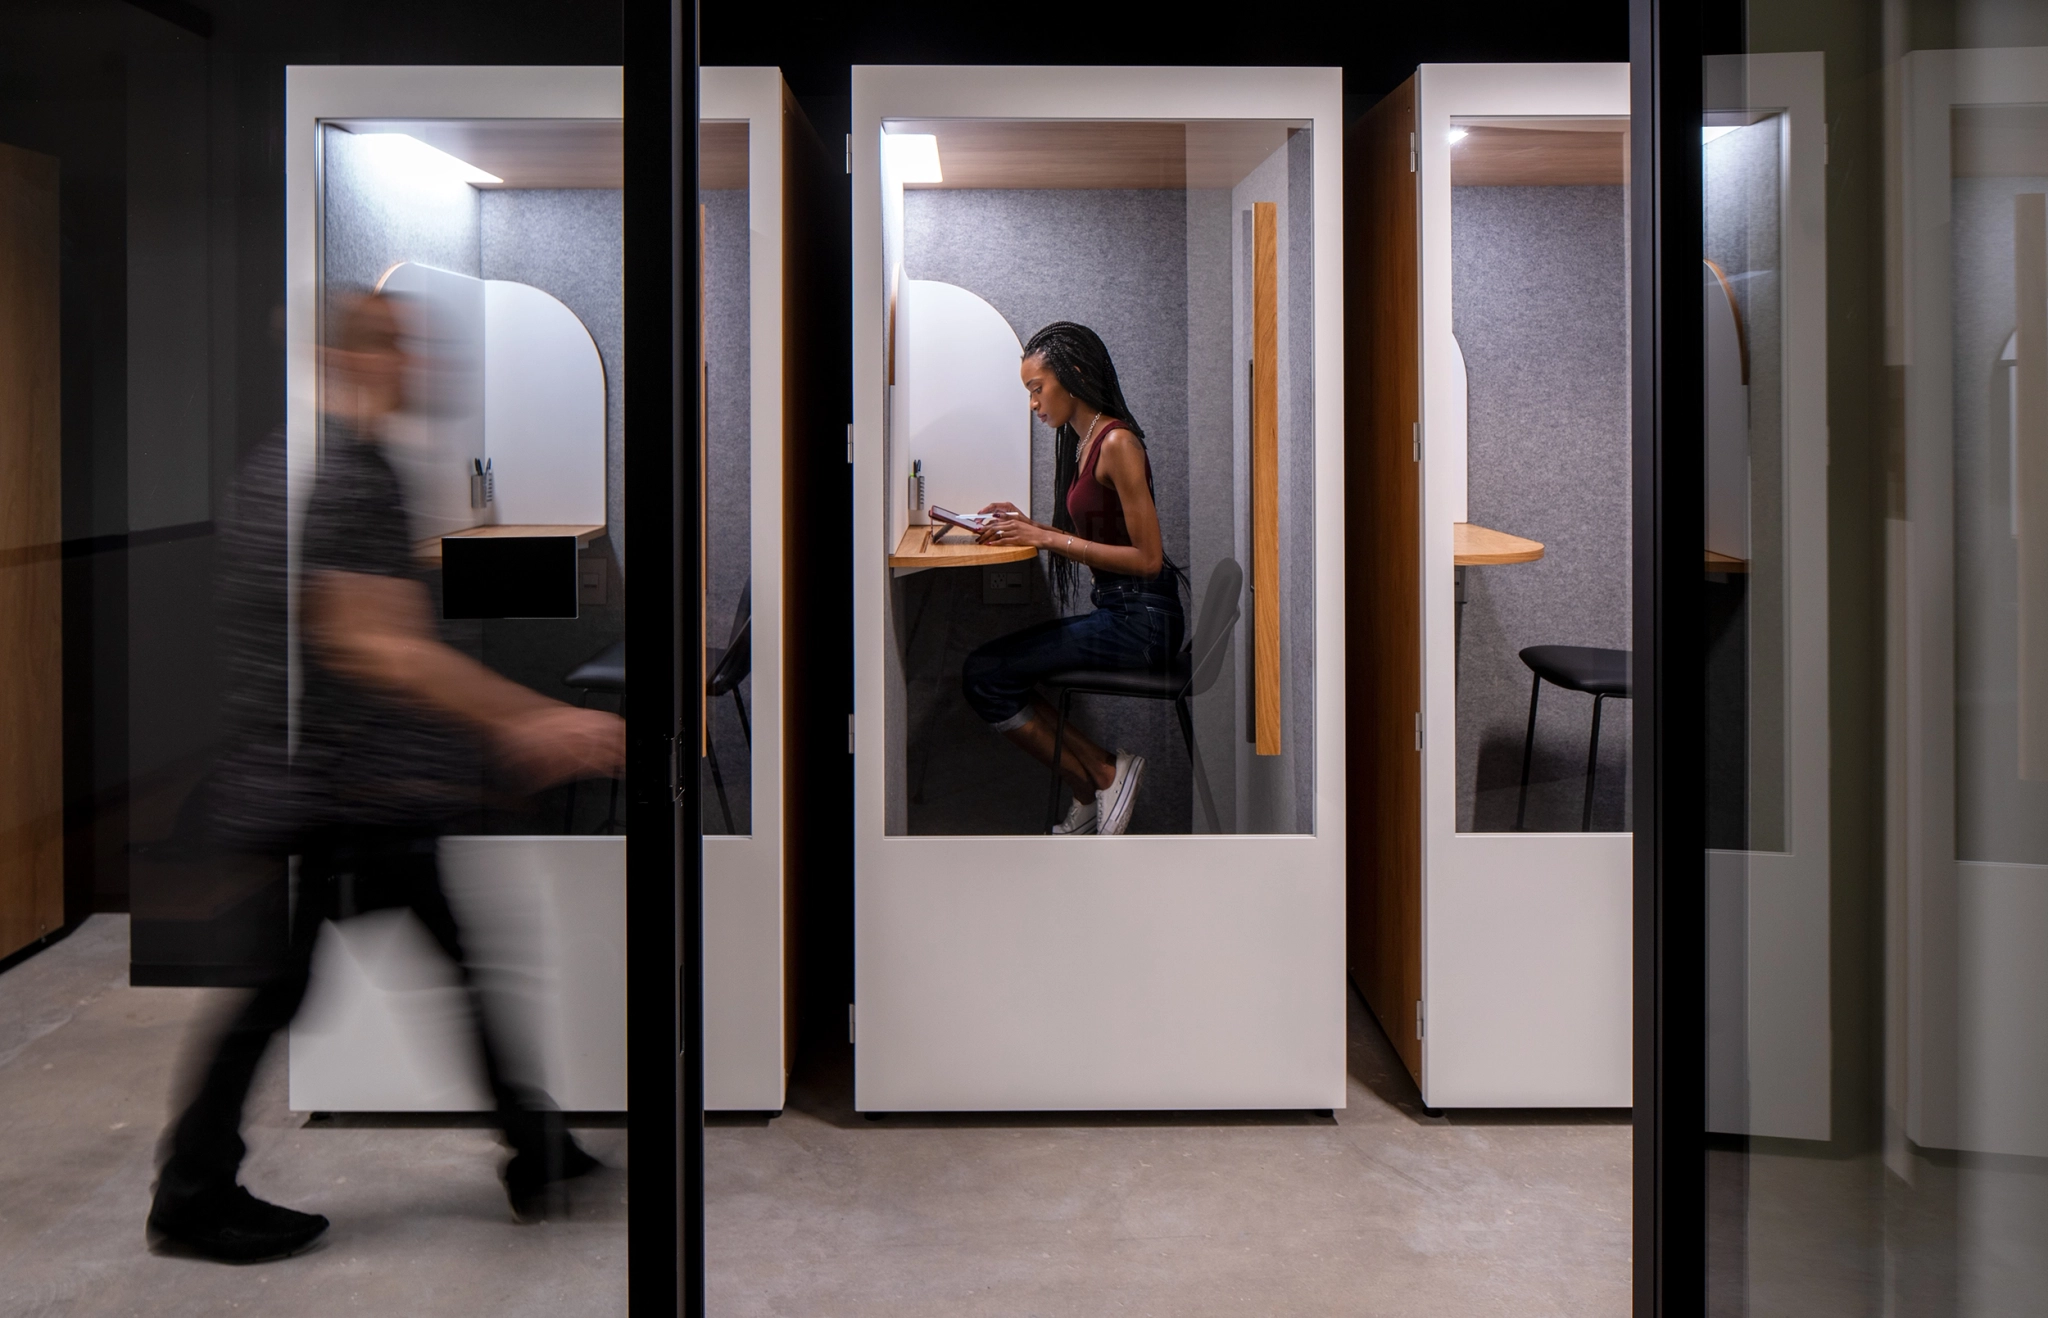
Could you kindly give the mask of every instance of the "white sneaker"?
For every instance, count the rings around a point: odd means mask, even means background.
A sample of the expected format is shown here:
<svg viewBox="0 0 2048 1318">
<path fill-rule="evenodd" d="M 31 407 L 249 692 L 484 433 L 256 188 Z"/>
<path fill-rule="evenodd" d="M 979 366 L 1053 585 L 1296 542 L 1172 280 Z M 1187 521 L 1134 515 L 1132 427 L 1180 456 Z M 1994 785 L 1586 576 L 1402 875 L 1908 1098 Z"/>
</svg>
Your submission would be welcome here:
<svg viewBox="0 0 2048 1318">
<path fill-rule="evenodd" d="M 1110 836 L 1123 834 L 1128 826 L 1145 763 L 1143 757 L 1124 751 L 1116 753 L 1116 771 L 1111 785 L 1097 793 L 1098 833 Z"/>
<path fill-rule="evenodd" d="M 1096 833 L 1098 811 L 1096 801 L 1072 800 L 1065 819 L 1051 828 L 1052 835 L 1081 835 Z"/>
</svg>

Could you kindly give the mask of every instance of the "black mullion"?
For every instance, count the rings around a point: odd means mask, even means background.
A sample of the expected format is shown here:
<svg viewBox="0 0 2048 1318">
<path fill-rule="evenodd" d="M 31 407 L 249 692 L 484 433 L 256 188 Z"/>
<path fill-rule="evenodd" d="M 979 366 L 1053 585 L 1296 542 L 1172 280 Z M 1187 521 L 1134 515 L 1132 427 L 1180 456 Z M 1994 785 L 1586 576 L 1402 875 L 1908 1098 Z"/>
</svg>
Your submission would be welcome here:
<svg viewBox="0 0 2048 1318">
<path fill-rule="evenodd" d="M 1704 381 L 1700 304 L 1702 39 L 1699 0 L 1631 0 L 1631 178 L 1634 785 L 1634 1312 L 1638 1318 L 1689 1318 L 1705 1311 L 1705 950 L 1703 648 L 1698 634 L 1704 581 Z"/>
<path fill-rule="evenodd" d="M 653 368 L 637 370 L 625 403 L 626 642 L 629 671 L 639 675 L 628 706 L 627 789 L 629 811 L 627 926 L 629 1171 L 629 1312 L 663 1317 L 703 1313 L 701 989 L 698 925 L 701 896 L 701 825 L 694 773 L 700 708 L 682 692 L 702 689 L 702 647 L 693 588 L 697 575 L 699 511 L 684 478 L 696 465 L 698 381 L 684 363 L 696 360 L 697 340 L 697 266 L 683 255 L 695 232 L 696 8 L 676 0 L 629 0 L 625 7 L 625 321 L 630 357 Z"/>
</svg>

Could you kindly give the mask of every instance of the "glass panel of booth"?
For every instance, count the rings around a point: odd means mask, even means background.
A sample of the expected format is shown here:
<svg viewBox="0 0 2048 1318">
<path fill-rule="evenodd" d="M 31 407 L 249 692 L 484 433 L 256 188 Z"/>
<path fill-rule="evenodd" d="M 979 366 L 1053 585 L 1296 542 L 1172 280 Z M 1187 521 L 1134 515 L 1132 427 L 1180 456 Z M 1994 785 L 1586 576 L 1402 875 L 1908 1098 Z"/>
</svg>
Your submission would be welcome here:
<svg viewBox="0 0 2048 1318">
<path fill-rule="evenodd" d="M 301 521 L 336 455 L 370 434 L 395 477 L 417 574 L 428 590 L 440 639 L 520 686 L 574 706 L 623 710 L 623 131 L 618 68 L 293 66 L 287 76 L 288 488 Z M 504 1014 L 505 1074 L 571 1113 L 624 1109 L 625 808 L 615 780 L 569 782 L 538 791 L 519 773 L 467 752 L 446 756 L 455 805 L 439 814 L 438 871 L 489 1012 Z M 433 961 L 428 944 L 370 920 L 338 925 L 315 966 L 325 1007 L 292 1023 L 289 1040 L 290 1102 L 296 1110 L 356 1112 L 489 1110 L 494 1099 L 472 1067 L 444 989 L 412 992 L 409 965 Z M 394 410 L 349 396 L 370 378 L 344 359 L 363 298 L 386 298 L 404 371 Z M 406 763 L 419 759 L 429 737 L 389 748 Z M 338 524 L 329 507 L 326 535 L 346 539 L 357 523 Z M 305 531 L 293 529 L 293 553 L 305 553 Z M 361 507 L 365 535 L 382 529 Z"/>
<path fill-rule="evenodd" d="M 520 684 L 574 703 L 614 709 L 624 700 L 619 545 L 622 323 L 621 124 L 617 119 L 399 118 L 348 117 L 321 121 L 318 269 L 322 339 L 331 337 L 351 301 L 373 291 L 395 301 L 413 368 L 403 409 L 387 423 L 397 442 L 386 447 L 403 483 L 416 554 L 438 592 L 444 639 Z M 569 785 L 531 797 L 483 790 L 476 833 L 607 833 L 622 830 L 621 801 L 610 785 Z M 487 548 L 446 550 L 450 540 L 494 542 Z"/>
<path fill-rule="evenodd" d="M 1458 832 L 1629 830 L 1630 436 L 1626 161 L 1628 121 L 1624 116 L 1451 116 L 1448 134 L 1453 371 L 1463 406 L 1429 422 L 1431 447 L 1459 441 L 1464 453 L 1445 475 L 1462 486 L 1463 515 L 1454 522 L 1452 578 L 1432 587 L 1453 592 Z"/>
<path fill-rule="evenodd" d="M 752 629 L 752 317 L 748 122 L 708 119 L 699 126 L 704 398 L 704 508 L 703 599 L 706 645 L 706 742 L 703 755 L 704 831 L 708 834 L 747 834 L 753 832 Z"/>
<path fill-rule="evenodd" d="M 1312 132 L 1305 120 L 884 120 L 881 157 L 886 317 L 886 546 L 889 575 L 886 826 L 889 835 L 1044 834 L 1050 827 L 1145 833 L 1308 833 L 1314 831 L 1314 450 Z M 981 531 L 948 523 L 1009 507 L 1019 518 Z"/>
</svg>

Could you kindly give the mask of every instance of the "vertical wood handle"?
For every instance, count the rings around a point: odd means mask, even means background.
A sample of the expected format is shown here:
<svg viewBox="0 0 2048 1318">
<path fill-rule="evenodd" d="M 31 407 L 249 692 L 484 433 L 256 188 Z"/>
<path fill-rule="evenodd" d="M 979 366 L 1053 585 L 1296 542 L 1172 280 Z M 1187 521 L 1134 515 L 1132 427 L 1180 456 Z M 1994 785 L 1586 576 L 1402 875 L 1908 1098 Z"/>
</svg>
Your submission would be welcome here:
<svg viewBox="0 0 2048 1318">
<path fill-rule="evenodd" d="M 1279 516 L 1278 497 L 1278 308 L 1277 203 L 1257 202 L 1253 205 L 1254 251 L 1252 288 L 1253 342 L 1250 465 L 1252 492 L 1252 527 L 1255 735 L 1255 754 L 1276 755 L 1281 752 Z"/>
</svg>

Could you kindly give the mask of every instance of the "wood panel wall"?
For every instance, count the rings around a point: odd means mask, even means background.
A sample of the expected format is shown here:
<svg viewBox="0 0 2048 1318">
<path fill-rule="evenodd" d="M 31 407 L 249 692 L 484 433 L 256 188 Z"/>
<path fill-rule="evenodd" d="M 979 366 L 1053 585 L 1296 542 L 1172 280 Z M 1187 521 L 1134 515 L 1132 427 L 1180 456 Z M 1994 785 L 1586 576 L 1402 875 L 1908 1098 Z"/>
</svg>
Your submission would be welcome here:
<svg viewBox="0 0 2048 1318">
<path fill-rule="evenodd" d="M 1412 78 L 1376 105 L 1347 135 L 1345 228 L 1347 593 L 1347 926 L 1349 972 L 1411 1073 L 1420 1078 L 1421 1052 L 1414 1019 L 1421 993 L 1421 757 L 1416 745 L 1415 716 L 1421 705 L 1420 475 L 1414 447 L 1419 411 L 1419 266 L 1417 177 L 1411 168 L 1417 82 Z"/>
<path fill-rule="evenodd" d="M 55 158 L 0 145 L 0 669 L 8 676 L 0 685 L 0 956 L 5 956 L 59 928 L 63 921 L 62 748 L 59 373 L 59 167 Z"/>
</svg>

